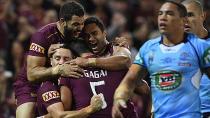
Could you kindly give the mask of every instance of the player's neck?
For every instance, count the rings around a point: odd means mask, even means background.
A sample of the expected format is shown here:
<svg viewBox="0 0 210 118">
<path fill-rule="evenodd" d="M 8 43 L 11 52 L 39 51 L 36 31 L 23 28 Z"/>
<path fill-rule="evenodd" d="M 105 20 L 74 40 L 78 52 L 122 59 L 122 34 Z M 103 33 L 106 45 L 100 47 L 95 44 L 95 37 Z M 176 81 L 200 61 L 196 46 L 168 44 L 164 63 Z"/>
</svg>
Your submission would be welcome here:
<svg viewBox="0 0 210 118">
<path fill-rule="evenodd" d="M 178 35 L 163 35 L 163 44 L 168 46 L 172 46 L 182 43 L 184 40 L 184 33 L 185 32 L 181 33 Z"/>
<path fill-rule="evenodd" d="M 63 37 L 64 35 L 64 28 L 62 28 L 60 22 L 58 22 L 60 21 L 56 22 L 57 27 L 59 31 L 62 35 Z"/>
<path fill-rule="evenodd" d="M 199 29 L 199 31 L 195 34 L 199 36 L 197 37 L 204 39 L 208 36 L 208 33 L 207 28 L 206 30 L 203 26 L 200 31 Z"/>
</svg>

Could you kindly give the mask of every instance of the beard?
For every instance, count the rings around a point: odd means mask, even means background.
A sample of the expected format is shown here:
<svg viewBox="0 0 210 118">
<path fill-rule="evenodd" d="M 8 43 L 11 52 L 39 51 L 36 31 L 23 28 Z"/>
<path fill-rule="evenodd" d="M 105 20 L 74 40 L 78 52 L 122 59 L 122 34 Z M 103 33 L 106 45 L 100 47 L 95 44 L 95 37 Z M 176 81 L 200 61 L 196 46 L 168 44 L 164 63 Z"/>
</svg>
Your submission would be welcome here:
<svg viewBox="0 0 210 118">
<path fill-rule="evenodd" d="M 74 30 L 71 28 L 67 28 L 67 26 L 65 26 L 64 29 L 64 43 L 65 47 L 69 48 L 73 53 L 74 55 L 79 56 L 83 53 L 85 53 L 89 52 L 89 49 L 87 44 L 82 37 L 83 36 L 75 37 L 75 32 L 80 32 L 80 30 Z"/>
<path fill-rule="evenodd" d="M 64 44 L 69 44 L 73 38 L 73 32 L 74 32 L 72 28 L 68 28 L 66 25 L 64 28 Z"/>
<path fill-rule="evenodd" d="M 64 28 L 64 43 L 68 43 L 72 41 L 73 40 L 75 40 L 81 37 L 80 34 L 81 36 L 81 30 L 77 29 L 68 28 L 66 25 Z M 76 33 L 80 32 L 79 35 Z"/>
</svg>

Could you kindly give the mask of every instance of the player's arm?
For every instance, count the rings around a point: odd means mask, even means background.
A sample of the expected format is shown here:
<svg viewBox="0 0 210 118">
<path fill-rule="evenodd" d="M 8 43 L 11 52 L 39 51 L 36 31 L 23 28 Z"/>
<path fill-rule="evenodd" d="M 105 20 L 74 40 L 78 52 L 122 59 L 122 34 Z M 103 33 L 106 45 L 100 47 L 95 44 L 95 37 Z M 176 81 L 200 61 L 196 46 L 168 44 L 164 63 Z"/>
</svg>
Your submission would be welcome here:
<svg viewBox="0 0 210 118">
<path fill-rule="evenodd" d="M 66 64 L 58 65 L 53 67 L 49 67 L 49 68 L 44 67 L 46 62 L 46 58 L 44 57 L 32 56 L 28 55 L 27 58 L 27 72 L 28 80 L 32 82 L 41 82 L 46 80 L 51 77 L 60 76 L 69 77 L 73 77 L 77 78 L 82 77 L 83 70 L 77 65 L 69 63 L 70 64 Z"/>
<path fill-rule="evenodd" d="M 28 55 L 27 58 L 27 72 L 28 80 L 33 82 L 35 81 L 39 81 L 43 80 L 42 81 L 46 80 L 50 77 L 59 75 L 58 70 L 57 72 L 55 71 L 57 67 L 52 67 L 48 68 L 44 67 L 46 62 L 46 57 L 41 57 Z M 53 71 L 54 69 L 54 73 Z"/>
<path fill-rule="evenodd" d="M 70 108 L 72 100 L 72 96 L 71 91 L 68 87 L 64 86 L 61 86 L 60 91 L 61 95 L 61 99 L 62 103 L 61 102 L 53 104 L 47 107 L 47 110 L 53 118 L 85 118 L 89 116 L 91 114 L 101 109 L 102 105 L 102 100 L 101 100 L 100 96 L 93 96 L 91 99 L 90 105 L 80 110 L 70 111 L 65 111 L 63 110 L 68 110 L 72 109 Z"/>
<path fill-rule="evenodd" d="M 52 77 L 60 75 L 67 77 L 81 77 L 82 69 L 78 67 L 78 66 L 74 64 L 74 65 L 69 64 L 54 66 L 56 67 L 46 68 L 45 65 L 47 60 L 47 56 L 48 48 L 51 45 L 49 41 L 44 33 L 38 31 L 32 36 L 31 41 L 30 47 L 28 52 L 27 61 L 27 77 L 29 81 L 34 82 L 44 81 L 50 77 Z"/>
<path fill-rule="evenodd" d="M 63 85 L 60 87 L 61 99 L 61 100 L 64 106 L 64 110 L 70 110 L 72 105 L 72 92 L 71 91 L 67 86 Z"/>
<path fill-rule="evenodd" d="M 64 111 L 63 103 L 59 102 L 60 103 L 55 103 L 47 107 L 47 110 L 53 118 L 86 118 L 91 114 L 101 109 L 102 105 L 102 101 L 100 97 L 101 96 L 94 96 L 91 98 L 91 102 L 90 105 L 86 107 L 79 110 L 71 111 Z"/>
<path fill-rule="evenodd" d="M 115 70 L 128 69 L 130 67 L 131 61 L 131 55 L 130 51 L 126 48 L 117 46 L 114 46 L 113 51 L 114 51 L 112 56 L 97 58 L 89 58 L 87 59 L 83 58 L 79 58 L 75 59 L 75 63 L 79 65 L 79 66 L 86 67 L 94 67 L 101 68 L 109 70 Z"/>
<path fill-rule="evenodd" d="M 144 77 L 145 75 L 146 73 L 147 75 L 147 70 L 141 66 L 136 64 L 132 64 L 129 70 L 123 80 L 118 87 L 115 92 L 114 97 L 114 101 L 112 114 L 113 118 L 119 117 L 123 116 L 122 115 L 120 111 L 120 107 L 126 107 L 126 102 L 130 97 L 133 93 L 134 89 L 136 88 L 136 84 L 138 80 L 138 78 L 140 79 Z"/>
</svg>

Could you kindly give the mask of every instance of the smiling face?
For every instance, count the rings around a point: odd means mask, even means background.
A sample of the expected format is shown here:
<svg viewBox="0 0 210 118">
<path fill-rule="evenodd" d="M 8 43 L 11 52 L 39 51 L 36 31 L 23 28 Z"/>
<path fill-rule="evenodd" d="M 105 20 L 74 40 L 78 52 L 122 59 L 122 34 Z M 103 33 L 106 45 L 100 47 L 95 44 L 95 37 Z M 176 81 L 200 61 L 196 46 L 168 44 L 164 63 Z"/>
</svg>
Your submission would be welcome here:
<svg viewBox="0 0 210 118">
<path fill-rule="evenodd" d="M 82 16 L 78 17 L 80 16 L 73 15 L 71 19 L 72 20 L 66 21 L 64 28 L 64 33 L 65 37 L 69 37 L 66 35 L 71 35 L 71 37 L 78 37 L 84 25 L 84 17 Z"/>
<path fill-rule="evenodd" d="M 106 45 L 106 35 L 105 31 L 102 31 L 95 23 L 91 23 L 91 24 L 86 25 L 84 29 L 85 37 L 85 39 L 88 43 L 90 48 L 94 54 L 97 54 L 104 50 Z"/>
<path fill-rule="evenodd" d="M 176 32 L 184 29 L 184 23 L 183 21 L 184 17 L 180 17 L 180 15 L 178 9 L 176 5 L 168 2 L 168 3 L 163 4 L 158 13 L 158 22 L 159 30 L 161 34 L 172 34 Z"/>
</svg>

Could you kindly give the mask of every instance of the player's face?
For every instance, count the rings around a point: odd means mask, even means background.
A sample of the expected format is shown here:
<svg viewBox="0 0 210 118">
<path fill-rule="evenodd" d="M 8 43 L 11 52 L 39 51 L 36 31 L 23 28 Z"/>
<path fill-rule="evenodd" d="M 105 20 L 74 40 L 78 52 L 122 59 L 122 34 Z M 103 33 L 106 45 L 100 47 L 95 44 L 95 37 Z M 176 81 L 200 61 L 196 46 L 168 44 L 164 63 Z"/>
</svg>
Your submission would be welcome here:
<svg viewBox="0 0 210 118">
<path fill-rule="evenodd" d="M 185 26 L 185 31 L 194 33 L 198 33 L 200 29 L 199 29 L 202 25 L 203 27 L 204 18 L 204 14 L 201 13 L 203 12 L 200 12 L 196 5 L 192 3 L 188 4 L 184 4 L 185 8 L 186 6 L 188 17 L 188 22 Z"/>
<path fill-rule="evenodd" d="M 69 49 L 59 48 L 60 49 L 56 49 L 56 51 L 53 55 L 51 59 L 51 65 L 54 66 L 63 64 L 68 61 L 70 61 L 73 57 L 71 51 Z"/>
<path fill-rule="evenodd" d="M 171 3 L 167 3 L 163 4 L 158 13 L 158 22 L 159 30 L 161 34 L 172 34 L 178 30 L 179 30 L 184 27 L 183 18 L 181 18 L 179 13 L 177 9 L 177 6 Z"/>
<path fill-rule="evenodd" d="M 102 32 L 101 29 L 94 23 L 90 24 L 87 24 L 89 25 L 85 26 L 84 30 L 85 34 L 85 38 L 89 45 L 89 46 L 93 53 L 97 54 L 99 53 L 105 48 L 106 44 L 106 34 L 103 30 Z"/>
<path fill-rule="evenodd" d="M 66 35 L 71 35 L 71 37 L 78 37 L 84 25 L 84 17 L 83 16 L 79 17 L 80 16 L 73 15 L 71 20 L 67 21 L 66 20 L 66 24 L 64 28 L 64 33 L 65 37 L 69 37 Z"/>
</svg>

